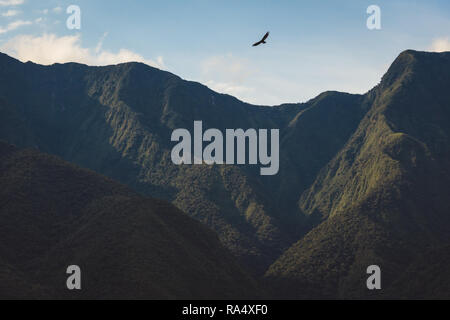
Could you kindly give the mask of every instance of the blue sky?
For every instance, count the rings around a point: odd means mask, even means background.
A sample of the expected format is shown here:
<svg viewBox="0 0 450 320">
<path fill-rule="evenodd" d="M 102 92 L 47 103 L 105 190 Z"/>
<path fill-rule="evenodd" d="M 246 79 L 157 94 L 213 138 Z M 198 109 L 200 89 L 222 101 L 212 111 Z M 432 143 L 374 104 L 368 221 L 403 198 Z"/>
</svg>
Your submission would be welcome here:
<svg viewBox="0 0 450 320">
<path fill-rule="evenodd" d="M 437 51 L 450 50 L 450 0 L 415 1 L 393 0 L 266 1 L 249 0 L 245 1 L 185 0 L 146 1 L 132 0 L 124 1 L 76 0 L 0 0 L 0 50 L 21 60 L 47 64 L 72 61 L 100 65 L 136 60 L 170 71 L 186 79 L 200 82 L 217 91 L 231 94 L 245 101 L 258 104 L 271 105 L 287 102 L 303 102 L 326 90 L 336 90 L 354 93 L 363 93 L 375 86 L 396 56 L 405 49 Z M 81 30 L 69 30 L 66 26 L 67 14 L 66 9 L 71 3 L 81 8 Z M 370 30 L 366 27 L 367 7 L 374 4 L 381 8 L 381 30 Z M 267 30 L 271 32 L 267 44 L 255 48 L 250 45 L 259 39 Z"/>
</svg>

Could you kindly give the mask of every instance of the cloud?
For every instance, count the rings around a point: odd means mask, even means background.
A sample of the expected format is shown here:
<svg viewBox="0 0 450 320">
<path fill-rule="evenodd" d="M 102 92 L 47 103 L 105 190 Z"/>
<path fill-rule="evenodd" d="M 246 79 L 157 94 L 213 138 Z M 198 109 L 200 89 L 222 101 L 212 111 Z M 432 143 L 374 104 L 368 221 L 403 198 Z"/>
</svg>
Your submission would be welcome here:
<svg viewBox="0 0 450 320">
<path fill-rule="evenodd" d="M 277 105 L 281 103 L 306 101 L 327 90 L 334 90 L 353 93 L 365 93 L 379 82 L 384 69 L 382 64 L 369 64 L 365 61 L 356 61 L 351 57 L 345 59 L 341 56 L 331 56 L 325 52 L 316 52 L 312 54 L 297 55 L 296 53 L 281 54 L 277 59 L 270 60 L 266 58 L 245 59 L 231 54 L 220 55 L 211 57 L 203 61 L 200 65 L 201 73 L 195 78 L 217 92 L 229 94 L 247 102 L 260 105 Z"/>
<path fill-rule="evenodd" d="M 217 92 L 229 94 L 241 98 L 248 97 L 254 93 L 254 88 L 248 87 L 245 82 L 252 76 L 257 73 L 257 70 L 250 67 L 248 61 L 234 57 L 231 53 L 225 55 L 213 56 L 203 61 L 201 66 L 202 72 L 202 81 L 209 87 Z"/>
<path fill-rule="evenodd" d="M 21 12 L 17 10 L 9 10 L 1 14 L 4 17 L 12 17 L 17 15 Z"/>
<path fill-rule="evenodd" d="M 0 0 L 0 6 L 13 6 L 20 5 L 24 3 L 24 0 Z"/>
<path fill-rule="evenodd" d="M 133 61 L 134 62 L 141 62 L 159 68 L 164 68 L 164 62 L 162 57 L 158 57 L 155 61 L 147 59 L 140 55 L 127 49 L 121 49 L 115 53 L 102 49 L 102 44 L 103 40 L 106 35 L 104 35 L 95 49 L 86 48 L 81 45 L 81 35 L 65 36 L 59 37 L 53 34 L 45 34 L 41 36 L 23 35 L 14 37 L 2 45 L 0 50 L 24 62 L 31 61 L 41 64 L 48 65 L 56 63 L 76 62 L 91 65 L 106 65 L 115 64 Z"/>
<path fill-rule="evenodd" d="M 236 83 L 224 82 L 217 82 L 213 80 L 205 81 L 205 85 L 217 92 L 223 93 L 231 95 L 238 97 L 242 97 L 254 93 L 254 89 L 245 86 L 234 84 Z"/>
<path fill-rule="evenodd" d="M 430 48 L 430 51 L 437 52 L 441 52 L 450 51 L 450 38 L 438 38 L 434 40 L 433 40 L 432 44 Z"/>
<path fill-rule="evenodd" d="M 0 27 L 0 34 L 3 34 L 16 29 L 23 26 L 30 25 L 33 23 L 30 21 L 17 20 L 17 21 L 12 22 L 5 27 L 6 28 Z"/>
<path fill-rule="evenodd" d="M 249 62 L 243 59 L 236 58 L 231 53 L 226 55 L 214 56 L 207 59 L 202 63 L 202 72 L 205 77 L 214 76 L 215 79 L 220 78 L 224 80 L 241 83 L 245 81 L 249 77 L 258 71 L 252 68 L 251 69 Z"/>
<path fill-rule="evenodd" d="M 59 14 L 63 11 L 62 7 L 58 6 L 54 8 L 53 7 L 52 11 L 57 14 Z"/>
<path fill-rule="evenodd" d="M 105 32 L 100 39 L 95 49 L 95 53 L 98 54 L 100 53 L 102 49 L 103 43 L 105 39 L 108 35 L 108 32 Z"/>
<path fill-rule="evenodd" d="M 276 74 L 268 73 L 255 67 L 252 62 L 246 59 L 234 56 L 233 54 L 224 54 L 210 57 L 202 62 L 201 67 L 201 77 L 199 80 L 213 90 L 217 92 L 231 95 L 249 103 L 265 105 L 273 105 L 277 104 L 281 101 L 290 99 L 289 93 L 295 92 L 295 85 Z M 298 101 L 298 96 L 297 98 L 292 101 Z"/>
</svg>

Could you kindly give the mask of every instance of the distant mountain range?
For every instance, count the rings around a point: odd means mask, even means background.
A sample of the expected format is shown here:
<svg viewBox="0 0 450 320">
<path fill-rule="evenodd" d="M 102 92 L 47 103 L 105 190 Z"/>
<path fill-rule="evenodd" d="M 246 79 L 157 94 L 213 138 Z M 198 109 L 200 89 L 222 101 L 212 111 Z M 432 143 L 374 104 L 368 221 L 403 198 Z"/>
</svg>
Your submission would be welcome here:
<svg viewBox="0 0 450 320">
<path fill-rule="evenodd" d="M 450 276 L 447 268 L 450 257 L 450 92 L 450 53 L 425 53 L 410 50 L 400 53 L 378 86 L 363 96 L 329 91 L 305 103 L 269 107 L 249 105 L 227 95 L 219 94 L 198 83 L 185 81 L 172 74 L 136 62 L 104 67 L 91 67 L 73 63 L 45 66 L 20 62 L 0 53 L 0 138 L 19 147 L 31 147 L 110 177 L 130 187 L 142 195 L 166 200 L 216 232 L 221 242 L 253 276 L 262 278 L 275 297 L 296 298 L 450 298 Z M 280 129 L 280 170 L 277 176 L 259 176 L 259 169 L 251 166 L 224 165 L 176 166 L 170 160 L 171 132 L 178 128 L 192 129 L 194 120 L 201 120 L 205 128 Z M 80 223 L 92 215 L 109 225 L 120 213 L 103 204 L 96 207 L 103 213 L 73 213 L 72 219 Z M 366 267 L 373 264 L 379 265 L 383 273 L 383 290 L 369 292 L 366 287 Z M 239 266 L 233 266 L 227 282 L 231 294 L 236 287 L 234 275 L 247 281 L 242 283 L 250 293 L 257 287 Z M 142 229 L 142 249 L 130 250 L 145 259 L 152 248 L 148 235 Z M 0 267 L 21 280 L 23 271 L 7 259 L 0 262 Z M 17 217 L 17 225 L 27 228 L 33 221 L 24 209 Z M 39 188 L 41 206 L 58 201 Z M 117 231 L 117 241 L 127 241 L 132 230 Z M 1 206 L 2 226 L 11 218 L 11 213 Z M 130 205 L 140 206 L 145 197 L 133 195 Z M 106 234 L 115 227 L 105 225 L 94 234 Z M 35 186 L 25 179 L 23 183 L 28 192 L 34 193 Z M 185 218 L 184 230 L 200 227 Z M 92 253 L 103 250 L 100 242 L 98 247 L 88 246 Z M 53 216 L 65 215 L 54 206 Z M 94 231 L 86 230 L 85 239 L 93 236 Z M 168 292 L 148 296 L 170 297 Z M 44 217 L 42 228 L 50 228 Z M 15 241 L 12 224 L 10 241 Z M 209 288 L 202 288 L 205 295 L 210 294 Z M 198 265 L 186 263 L 197 271 Z M 206 257 L 210 254 L 195 247 Z M 28 250 L 24 242 L 19 250 Z M 187 275 L 173 270 L 179 277 Z M 179 226 L 169 225 L 179 232 Z M 52 238 L 41 240 L 53 242 Z"/>
</svg>

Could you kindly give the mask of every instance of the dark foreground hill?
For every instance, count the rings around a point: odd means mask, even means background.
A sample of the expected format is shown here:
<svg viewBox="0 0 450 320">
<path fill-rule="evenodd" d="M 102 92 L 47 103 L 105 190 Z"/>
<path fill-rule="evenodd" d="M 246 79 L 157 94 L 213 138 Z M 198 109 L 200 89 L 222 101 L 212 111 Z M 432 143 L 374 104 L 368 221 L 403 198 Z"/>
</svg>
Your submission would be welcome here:
<svg viewBox="0 0 450 320">
<path fill-rule="evenodd" d="M 222 247 L 216 235 L 201 224 L 190 218 L 167 202 L 142 197 L 122 185 L 90 171 L 76 167 L 57 158 L 31 150 L 21 150 L 0 141 L 0 298 L 70 298 L 113 299 L 117 298 L 158 299 L 211 299 L 250 298 L 261 296 L 255 283 L 235 262 L 230 253 Z M 72 293 L 66 289 L 66 270 L 69 265 L 79 265 L 82 271 L 82 291 Z"/>
</svg>

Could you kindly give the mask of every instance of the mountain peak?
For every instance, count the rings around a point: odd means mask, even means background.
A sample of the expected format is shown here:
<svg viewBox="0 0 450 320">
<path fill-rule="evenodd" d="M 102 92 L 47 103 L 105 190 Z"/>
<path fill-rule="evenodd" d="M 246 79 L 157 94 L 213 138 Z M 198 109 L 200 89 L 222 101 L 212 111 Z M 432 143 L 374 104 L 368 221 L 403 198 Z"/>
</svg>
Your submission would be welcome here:
<svg viewBox="0 0 450 320">
<path fill-rule="evenodd" d="M 12 57 L 5 53 L 1 52 L 0 53 L 0 63 L 4 64 L 8 63 L 12 63 L 16 64 L 21 63 L 18 59 Z"/>
</svg>

